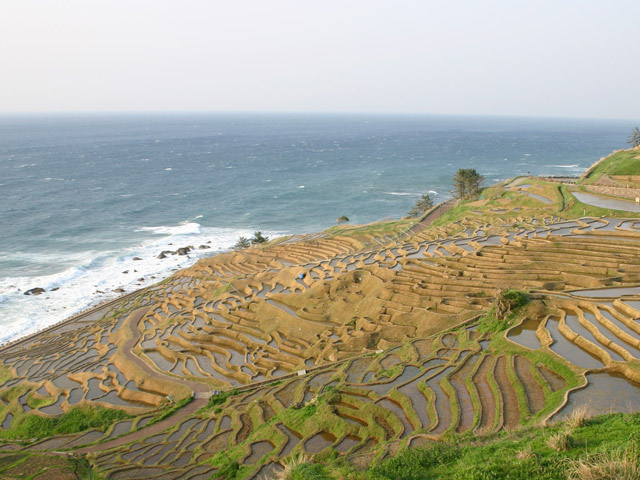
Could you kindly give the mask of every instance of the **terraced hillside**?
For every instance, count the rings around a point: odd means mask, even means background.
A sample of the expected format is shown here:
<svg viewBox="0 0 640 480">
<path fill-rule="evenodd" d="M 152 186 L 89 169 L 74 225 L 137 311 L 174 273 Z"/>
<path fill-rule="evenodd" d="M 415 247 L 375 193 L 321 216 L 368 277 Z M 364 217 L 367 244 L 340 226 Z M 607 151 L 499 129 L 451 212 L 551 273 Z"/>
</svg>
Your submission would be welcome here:
<svg viewBox="0 0 640 480">
<path fill-rule="evenodd" d="M 340 455 L 362 468 L 408 445 L 413 446 L 460 434 L 479 435 L 566 418 L 575 408 L 589 401 L 594 412 L 605 412 L 612 406 L 606 392 L 620 391 L 620 409 L 640 410 L 640 220 L 608 216 L 565 220 L 566 194 L 558 186 L 531 178 L 484 190 L 482 199 L 457 206 L 431 226 L 416 228 L 408 221 L 332 229 L 321 234 L 282 239 L 267 246 L 215 256 L 182 271 L 162 283 L 134 293 L 0 350 L 0 399 L 1 475 L 18 475 L 31 459 L 40 459 L 32 478 L 76 478 L 89 470 L 106 478 L 268 478 L 300 452 L 318 458 Z M 529 303 L 503 318 L 496 315 L 496 302 L 509 288 L 525 292 Z M 60 428 L 78 410 L 93 407 L 98 414 L 96 422 Z M 109 421 L 97 421 L 114 411 L 119 413 Z"/>
</svg>

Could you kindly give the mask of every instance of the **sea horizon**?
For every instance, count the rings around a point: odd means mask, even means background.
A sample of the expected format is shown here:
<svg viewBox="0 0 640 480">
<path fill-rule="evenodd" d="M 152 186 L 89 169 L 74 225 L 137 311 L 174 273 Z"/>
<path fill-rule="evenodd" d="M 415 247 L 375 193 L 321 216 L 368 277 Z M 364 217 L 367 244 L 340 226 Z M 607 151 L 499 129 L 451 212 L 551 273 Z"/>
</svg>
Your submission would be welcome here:
<svg viewBox="0 0 640 480">
<path fill-rule="evenodd" d="M 35 119 L 47 117 L 65 119 L 79 118 L 122 117 L 236 117 L 257 117 L 266 118 L 270 117 L 341 118 L 352 118 L 365 117 L 383 119 L 399 119 L 466 120 L 520 120 L 529 121 L 586 123 L 603 122 L 623 123 L 633 127 L 640 123 L 639 118 L 614 117 L 555 115 L 499 114 L 432 113 L 412 112 L 394 112 L 380 111 L 376 112 L 356 111 L 283 111 L 219 110 L 133 110 L 71 110 L 67 111 L 10 111 L 0 112 L 0 120 L 13 120 L 21 118 L 28 118 Z"/>
</svg>

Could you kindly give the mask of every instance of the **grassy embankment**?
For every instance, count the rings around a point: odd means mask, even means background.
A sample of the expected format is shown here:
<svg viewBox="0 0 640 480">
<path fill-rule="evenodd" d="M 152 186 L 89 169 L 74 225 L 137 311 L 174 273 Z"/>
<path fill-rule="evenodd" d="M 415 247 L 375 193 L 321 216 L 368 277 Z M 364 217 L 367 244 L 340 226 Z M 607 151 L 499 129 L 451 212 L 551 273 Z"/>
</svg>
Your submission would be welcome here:
<svg viewBox="0 0 640 480">
<path fill-rule="evenodd" d="M 9 429 L 0 430 L 0 438 L 7 439 L 24 439 L 44 438 L 56 435 L 70 434 L 90 429 L 105 431 L 115 422 L 131 417 L 125 411 L 95 406 L 79 406 L 57 417 L 48 417 L 37 415 L 26 415 L 15 418 Z"/>
<path fill-rule="evenodd" d="M 619 176 L 626 175 L 635 176 L 640 175 L 640 149 L 629 149 L 615 152 L 589 168 L 581 178 L 581 183 L 591 184 L 595 182 L 604 175 L 611 176 Z"/>
</svg>

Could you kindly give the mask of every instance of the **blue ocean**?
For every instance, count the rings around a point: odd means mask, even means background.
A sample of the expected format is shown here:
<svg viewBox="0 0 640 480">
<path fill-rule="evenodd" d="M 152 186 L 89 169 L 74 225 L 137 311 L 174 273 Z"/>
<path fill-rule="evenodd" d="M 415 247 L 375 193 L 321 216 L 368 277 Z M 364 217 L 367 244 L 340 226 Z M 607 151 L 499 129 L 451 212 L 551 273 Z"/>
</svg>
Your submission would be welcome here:
<svg viewBox="0 0 640 480">
<path fill-rule="evenodd" d="M 241 235 L 250 236 L 257 229 L 271 236 L 319 231 L 335 224 L 336 218 L 345 214 L 355 224 L 404 216 L 420 194 L 429 192 L 437 202 L 450 198 L 451 179 L 458 168 L 476 168 L 488 185 L 519 174 L 577 175 L 601 157 L 624 145 L 634 125 L 632 121 L 430 116 L 205 114 L 87 115 L 14 115 L 0 118 L 0 342 L 30 333 L 95 304 L 118 295 L 114 290 L 130 291 L 158 280 L 200 258 L 229 249 Z M 187 256 L 170 255 L 163 259 L 156 258 L 160 252 L 190 245 L 197 247 Z M 25 290 L 41 286 L 47 292 L 38 296 L 24 296 Z"/>
</svg>

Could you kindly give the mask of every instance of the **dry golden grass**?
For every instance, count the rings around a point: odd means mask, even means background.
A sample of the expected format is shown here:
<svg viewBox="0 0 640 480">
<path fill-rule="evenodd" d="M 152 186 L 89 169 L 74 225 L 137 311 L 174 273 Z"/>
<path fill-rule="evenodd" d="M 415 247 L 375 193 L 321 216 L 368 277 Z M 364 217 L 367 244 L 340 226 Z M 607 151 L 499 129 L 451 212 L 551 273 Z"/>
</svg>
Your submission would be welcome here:
<svg viewBox="0 0 640 480">
<path fill-rule="evenodd" d="M 536 455 L 533 451 L 533 449 L 530 444 L 526 446 L 526 447 L 516 453 L 516 458 L 520 460 L 525 460 L 530 459 L 536 457 Z"/>
<path fill-rule="evenodd" d="M 568 427 L 572 429 L 582 427 L 584 424 L 586 419 L 590 417 L 590 410 L 587 406 L 583 405 L 584 406 L 577 407 L 566 420 L 565 423 Z"/>
<path fill-rule="evenodd" d="M 622 450 L 589 456 L 570 462 L 568 470 L 568 478 L 571 480 L 636 480 L 640 479 L 640 461 L 635 447 L 630 449 Z"/>
<path fill-rule="evenodd" d="M 563 452 L 569 450 L 573 445 L 573 439 L 570 431 L 562 430 L 553 435 L 551 435 L 547 441 L 547 445 L 554 450 L 559 452 Z"/>
<path fill-rule="evenodd" d="M 303 453 L 299 453 L 284 463 L 284 469 L 275 476 L 272 480 L 291 480 L 295 471 L 298 466 L 308 463 L 310 461 L 308 457 Z"/>
</svg>

